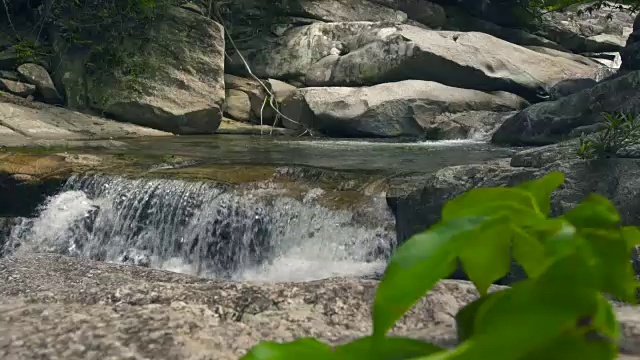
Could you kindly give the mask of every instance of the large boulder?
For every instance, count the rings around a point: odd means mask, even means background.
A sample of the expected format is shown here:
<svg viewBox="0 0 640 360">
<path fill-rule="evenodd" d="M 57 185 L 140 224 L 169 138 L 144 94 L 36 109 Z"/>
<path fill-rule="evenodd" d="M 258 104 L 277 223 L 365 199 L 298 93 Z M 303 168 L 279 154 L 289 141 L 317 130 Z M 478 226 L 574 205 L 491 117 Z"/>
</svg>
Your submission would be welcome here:
<svg viewBox="0 0 640 360">
<path fill-rule="evenodd" d="M 59 104 L 62 100 L 47 70 L 40 65 L 32 63 L 26 63 L 21 65 L 17 69 L 18 73 L 23 77 L 25 81 L 35 86 L 39 94 L 46 103 Z"/>
<path fill-rule="evenodd" d="M 547 38 L 574 52 L 596 52 L 619 51 L 623 48 L 634 19 L 629 10 L 606 7 L 592 12 L 586 11 L 589 5 L 580 5 L 571 7 L 560 12 L 550 12 L 544 15 L 536 33 Z"/>
<path fill-rule="evenodd" d="M 591 87 L 555 101 L 536 104 L 514 115 L 505 121 L 493 136 L 492 141 L 501 144 L 525 144 L 540 145 L 554 143 L 572 136 L 579 136 L 579 133 L 573 132 L 574 129 L 595 124 L 602 120 L 602 112 L 629 112 L 633 114 L 640 113 L 640 71 L 633 71 L 628 74 L 605 81 Z"/>
<path fill-rule="evenodd" d="M 628 70 L 640 70 L 640 13 L 636 18 L 633 28 L 633 32 L 628 39 L 625 47 L 621 53 L 622 61 L 621 68 Z"/>
<path fill-rule="evenodd" d="M 498 92 L 490 94 L 479 91 L 451 87 L 434 82 L 415 80 L 403 81 L 359 88 L 339 87 L 308 88 L 298 89 L 283 102 L 282 113 L 295 122 L 285 120 L 285 126 L 297 129 L 301 127 L 310 128 L 330 136 L 345 137 L 425 137 L 434 139 L 451 138 L 465 138 L 474 132 L 490 132 L 495 126 L 500 117 L 497 113 L 525 108 L 529 104 L 523 99 L 510 93 Z"/>
<path fill-rule="evenodd" d="M 439 31 L 425 29 L 410 25 L 389 25 L 367 22 L 349 22 L 345 23 L 318 23 L 293 29 L 277 41 L 249 54 L 249 60 L 256 74 L 261 77 L 299 79 L 309 86 L 356 86 L 411 79 L 434 81 L 451 86 L 487 91 L 508 91 L 532 100 L 546 98 L 548 88 L 557 82 L 569 78 L 588 78 L 593 76 L 597 67 L 576 62 L 569 59 L 541 54 L 483 33 Z"/>
<path fill-rule="evenodd" d="M 83 73 L 85 58 L 66 56 L 63 62 L 67 64 L 60 70 L 59 78 L 70 106 L 87 106 L 101 111 L 118 120 L 181 134 L 203 134 L 215 132 L 221 122 L 225 95 L 224 90 L 224 31 L 221 25 L 193 11 L 178 7 L 171 7 L 153 26 L 147 40 L 134 58 L 128 59 L 128 63 L 111 69 L 111 74 L 93 77 Z M 132 66 L 138 72 L 130 75 Z"/>
</svg>

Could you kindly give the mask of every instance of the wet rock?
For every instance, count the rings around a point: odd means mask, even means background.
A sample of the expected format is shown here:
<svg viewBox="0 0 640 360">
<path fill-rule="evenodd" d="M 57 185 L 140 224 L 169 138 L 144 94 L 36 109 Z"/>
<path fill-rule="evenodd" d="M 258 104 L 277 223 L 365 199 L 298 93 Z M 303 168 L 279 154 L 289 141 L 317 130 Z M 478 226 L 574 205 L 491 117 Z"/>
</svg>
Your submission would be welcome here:
<svg viewBox="0 0 640 360">
<path fill-rule="evenodd" d="M 635 114 L 640 112 L 640 71 L 634 71 L 622 76 L 604 81 L 592 87 L 575 93 L 555 101 L 536 104 L 514 115 L 506 120 L 493 136 L 492 141 L 499 144 L 528 145 L 541 145 L 553 143 L 564 140 L 570 135 L 579 136 L 580 134 L 571 132 L 578 127 L 595 124 L 601 121 L 603 112 L 613 113 L 620 111 Z"/>
<path fill-rule="evenodd" d="M 133 248 L 126 250 L 126 252 L 120 256 L 119 261 L 120 263 L 125 264 L 139 266 L 148 268 L 151 264 L 151 260 L 150 256 L 147 252 L 143 251 Z"/>
<path fill-rule="evenodd" d="M 282 112 L 296 124 L 284 119 L 285 126 L 293 129 L 312 128 L 330 136 L 363 137 L 427 137 L 433 139 L 445 139 L 466 138 L 472 133 L 494 128 L 502 118 L 497 113 L 521 109 L 529 105 L 525 100 L 509 93 L 486 93 L 478 91 L 451 87 L 434 82 L 407 80 L 399 82 L 382 84 L 369 87 L 354 88 L 340 87 L 306 88 L 296 90 L 282 103 Z"/>
<path fill-rule="evenodd" d="M 17 69 L 18 73 L 29 83 L 35 85 L 38 92 L 46 103 L 57 104 L 62 102 L 62 99 L 57 90 L 49 74 L 45 68 L 40 65 L 31 63 L 21 64 Z"/>
<path fill-rule="evenodd" d="M 18 96 L 25 97 L 32 95 L 36 91 L 36 87 L 33 85 L 6 79 L 0 77 L 0 90 L 3 90 Z"/>
</svg>

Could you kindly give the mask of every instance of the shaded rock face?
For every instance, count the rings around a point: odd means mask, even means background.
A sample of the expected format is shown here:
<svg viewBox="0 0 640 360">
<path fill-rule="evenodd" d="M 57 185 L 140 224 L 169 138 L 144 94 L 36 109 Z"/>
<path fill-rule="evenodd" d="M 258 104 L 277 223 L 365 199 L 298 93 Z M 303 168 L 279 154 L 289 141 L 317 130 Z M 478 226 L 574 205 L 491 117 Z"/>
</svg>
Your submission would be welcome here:
<svg viewBox="0 0 640 360">
<path fill-rule="evenodd" d="M 123 69 L 113 68 L 114 74 L 107 78 L 96 79 L 88 77 L 83 84 L 83 59 L 72 54 L 65 58 L 65 67 L 59 72 L 69 106 L 88 106 L 103 112 L 118 120 L 180 134 L 205 134 L 215 132 L 221 122 L 224 100 L 224 33 L 221 25 L 195 12 L 177 7 L 172 7 L 166 16 L 155 25 L 151 32 L 151 37 L 141 50 L 140 58 L 145 64 L 143 73 L 134 79 L 123 75 Z M 85 94 L 83 85 L 89 90 Z"/>
<path fill-rule="evenodd" d="M 594 76 L 596 67 L 583 64 L 568 59 L 541 54 L 482 33 L 435 31 L 409 25 L 389 26 L 366 22 L 318 23 L 293 29 L 275 43 L 249 55 L 249 59 L 257 76 L 290 79 L 299 79 L 309 86 L 356 86 L 408 79 L 434 81 L 451 86 L 487 91 L 509 91 L 530 100 L 537 100 L 546 97 L 548 87 L 566 78 L 589 78 Z"/>
<path fill-rule="evenodd" d="M 629 37 L 627 41 L 626 46 L 621 53 L 622 61 L 621 68 L 628 70 L 640 70 L 640 15 L 638 15 L 634 23 L 633 29 L 633 33 Z"/>
<path fill-rule="evenodd" d="M 437 139 L 466 138 L 474 132 L 481 133 L 490 132 L 498 123 L 501 117 L 498 113 L 524 108 L 529 104 L 523 99 L 508 93 L 484 93 L 479 91 L 455 88 L 432 82 L 412 80 L 358 88 L 334 87 L 298 89 L 283 102 L 282 112 L 296 123 L 285 120 L 284 125 L 293 129 L 312 128 L 330 136 L 359 137 L 427 137 Z"/>
<path fill-rule="evenodd" d="M 543 20 L 538 30 L 538 34 L 556 42 L 565 48 L 574 52 L 597 52 L 620 51 L 624 46 L 628 32 L 632 26 L 634 18 L 628 11 L 605 8 L 600 11 L 578 13 L 588 6 L 586 5 L 572 7 L 564 12 L 549 12 L 543 16 Z"/>
<path fill-rule="evenodd" d="M 508 118 L 492 137 L 494 143 L 520 145 L 528 144 L 535 145 L 542 145 L 557 142 L 571 136 L 577 136 L 581 134 L 571 131 L 577 128 L 595 124 L 601 120 L 601 112 L 629 112 L 633 114 L 640 113 L 640 71 L 634 71 L 626 75 L 602 82 L 590 88 L 578 92 L 555 101 L 536 104 Z"/>
<path fill-rule="evenodd" d="M 440 5 L 424 0 L 370 0 L 370 1 L 405 12 L 409 19 L 416 21 L 433 29 L 441 28 L 446 23 L 446 14 L 444 9 Z M 349 19 L 349 21 L 353 21 L 355 19 Z"/>
<path fill-rule="evenodd" d="M 558 44 L 541 36 L 533 34 L 522 29 L 506 27 L 501 26 L 489 21 L 473 16 L 459 8 L 455 7 L 446 7 L 447 19 L 445 29 L 455 31 L 469 31 L 482 32 L 509 42 L 515 44 L 527 47 L 532 46 L 541 47 L 563 51 L 568 51 Z"/>
<path fill-rule="evenodd" d="M 307 17 L 328 22 L 357 21 L 382 21 L 403 23 L 408 19 L 407 13 L 377 4 L 373 1 L 363 0 L 295 0 L 287 2 L 284 11 L 293 15 Z"/>
</svg>

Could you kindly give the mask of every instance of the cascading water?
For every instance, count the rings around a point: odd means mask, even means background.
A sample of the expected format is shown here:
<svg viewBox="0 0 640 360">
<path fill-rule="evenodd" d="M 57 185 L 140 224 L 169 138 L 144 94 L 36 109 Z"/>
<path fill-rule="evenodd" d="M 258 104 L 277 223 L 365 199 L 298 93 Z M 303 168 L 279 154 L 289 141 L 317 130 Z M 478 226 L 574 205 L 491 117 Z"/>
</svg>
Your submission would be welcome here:
<svg viewBox="0 0 640 360">
<path fill-rule="evenodd" d="M 103 261 L 129 263 L 208 277 L 241 280 L 276 281 L 295 281 L 317 279 L 335 276 L 360 276 L 378 272 L 384 267 L 385 260 L 393 247 L 394 236 L 384 224 L 372 225 L 358 224 L 349 210 L 328 210 L 314 201 L 319 189 L 313 190 L 301 201 L 283 195 L 282 191 L 268 186 L 261 189 L 241 189 L 217 185 L 212 183 L 157 179 L 128 179 L 114 176 L 84 175 L 70 178 L 60 193 L 48 199 L 35 218 L 23 219 L 13 228 L 5 245 L 5 252 L 12 252 L 17 255 L 34 252 L 51 252 Z"/>
</svg>

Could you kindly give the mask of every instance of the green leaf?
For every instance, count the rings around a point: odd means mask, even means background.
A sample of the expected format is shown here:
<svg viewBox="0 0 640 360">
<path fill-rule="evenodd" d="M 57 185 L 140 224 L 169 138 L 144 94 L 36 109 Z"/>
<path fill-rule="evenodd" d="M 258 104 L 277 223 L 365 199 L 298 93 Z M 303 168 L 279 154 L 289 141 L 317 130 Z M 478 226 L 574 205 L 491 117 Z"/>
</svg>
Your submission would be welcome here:
<svg viewBox="0 0 640 360">
<path fill-rule="evenodd" d="M 544 347 L 528 354 L 520 360 L 537 360 L 541 359 L 550 360 L 566 360 L 570 359 L 591 360 L 613 360 L 617 358 L 617 348 L 616 344 L 603 339 L 588 335 L 576 333 L 571 333 L 559 337 Z"/>
<path fill-rule="evenodd" d="M 614 205 L 606 198 L 597 194 L 591 194 L 581 203 L 573 209 L 564 214 L 563 217 L 576 227 L 579 228 L 613 228 L 618 226 L 621 220 L 619 215 Z"/>
<path fill-rule="evenodd" d="M 640 230 L 638 227 L 632 226 L 625 226 L 620 229 L 622 236 L 625 240 L 627 242 L 627 246 L 630 248 L 640 245 Z"/>
<path fill-rule="evenodd" d="M 539 213 L 535 199 L 531 193 L 522 189 L 501 187 L 495 188 L 487 188 L 473 189 L 451 200 L 443 207 L 442 214 L 443 221 L 451 220 L 456 218 L 486 216 L 491 217 L 496 217 L 504 214 L 514 218 L 525 218 L 539 215 Z"/>
<path fill-rule="evenodd" d="M 415 235 L 398 248 L 389 263 L 382 279 L 378 287 L 373 307 L 374 335 L 379 338 L 385 335 L 398 319 L 436 284 L 441 279 L 449 275 L 455 270 L 457 263 L 456 258 L 459 247 L 459 239 L 477 229 L 486 219 L 480 218 L 462 218 L 440 223 L 423 233 Z"/>
<path fill-rule="evenodd" d="M 396 337 L 375 338 L 372 336 L 361 338 L 350 343 L 336 347 L 336 354 L 339 360 L 356 359 L 379 360 L 401 360 L 428 355 L 443 351 L 443 349 L 435 345 L 418 340 L 408 338 Z"/>
<path fill-rule="evenodd" d="M 599 333 L 615 342 L 618 340 L 619 336 L 620 328 L 617 322 L 615 312 L 610 302 L 601 294 L 598 295 L 598 310 L 593 320 L 593 326 Z"/>
<path fill-rule="evenodd" d="M 292 342 L 287 343 L 263 342 L 253 347 L 246 355 L 241 358 L 243 360 L 290 360 L 294 359 L 317 360 L 323 360 L 338 359 L 331 347 L 315 339 L 307 338 L 303 338 Z"/>
<path fill-rule="evenodd" d="M 549 214 L 551 209 L 550 204 L 551 193 L 559 187 L 565 180 L 564 174 L 560 172 L 552 172 L 539 179 L 528 181 L 521 184 L 516 188 L 526 190 L 532 194 L 541 213 L 545 215 Z"/>
<path fill-rule="evenodd" d="M 612 230 L 588 229 L 583 229 L 580 233 L 584 239 L 585 243 L 589 245 L 594 268 L 593 272 L 597 273 L 602 281 L 599 290 L 606 292 L 628 302 L 636 302 L 635 283 L 636 283 L 635 274 L 631 261 L 632 255 L 632 249 L 628 245 L 627 239 L 625 239 L 620 231 Z"/>
<path fill-rule="evenodd" d="M 529 234 L 520 228 L 512 229 L 513 234 L 512 251 L 514 260 L 522 266 L 527 274 L 528 278 L 537 277 L 545 268 L 547 258 L 545 254 L 545 248 L 536 237 Z"/>
<path fill-rule="evenodd" d="M 499 218 L 491 219 L 484 222 L 473 235 L 465 240 L 459 251 L 459 258 L 466 273 L 469 278 L 474 284 L 481 295 L 485 295 L 492 283 L 508 274 L 511 266 L 511 234 L 507 218 L 501 217 Z"/>
<path fill-rule="evenodd" d="M 498 353 L 501 359 L 517 359 L 537 349 L 541 349 L 565 333 L 567 329 L 575 328 L 578 320 L 586 315 L 596 314 L 598 307 L 598 292 L 591 286 L 588 274 L 582 279 L 572 282 L 563 281 L 571 275 L 575 275 L 571 269 L 588 267 L 585 261 L 578 254 L 558 259 L 537 279 L 525 280 L 506 290 L 479 305 L 475 312 L 475 323 L 472 336 L 456 349 L 445 354 L 424 358 L 430 360 L 439 359 L 455 360 L 494 359 Z"/>
<path fill-rule="evenodd" d="M 500 296 L 505 293 L 502 291 L 497 291 L 479 298 L 459 310 L 455 317 L 456 323 L 457 336 L 459 341 L 462 342 L 472 337 L 474 333 L 476 318 L 479 310 L 486 302 L 494 302 Z"/>
</svg>

